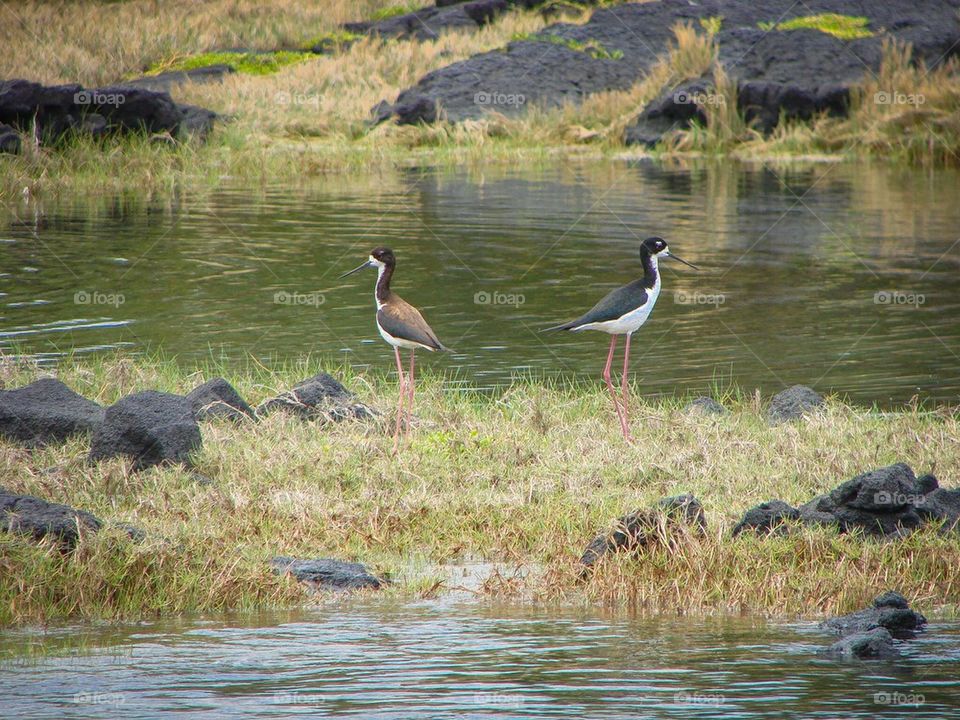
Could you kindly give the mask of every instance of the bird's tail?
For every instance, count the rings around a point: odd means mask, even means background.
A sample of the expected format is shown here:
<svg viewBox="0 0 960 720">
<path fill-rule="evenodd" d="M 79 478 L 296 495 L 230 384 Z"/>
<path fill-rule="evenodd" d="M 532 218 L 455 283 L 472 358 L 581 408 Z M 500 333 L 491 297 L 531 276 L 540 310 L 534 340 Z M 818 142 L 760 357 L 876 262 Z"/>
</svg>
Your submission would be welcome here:
<svg viewBox="0 0 960 720">
<path fill-rule="evenodd" d="M 576 321 L 572 321 L 541 329 L 539 332 L 549 332 L 554 331 L 569 330 L 576 326 Z"/>
</svg>

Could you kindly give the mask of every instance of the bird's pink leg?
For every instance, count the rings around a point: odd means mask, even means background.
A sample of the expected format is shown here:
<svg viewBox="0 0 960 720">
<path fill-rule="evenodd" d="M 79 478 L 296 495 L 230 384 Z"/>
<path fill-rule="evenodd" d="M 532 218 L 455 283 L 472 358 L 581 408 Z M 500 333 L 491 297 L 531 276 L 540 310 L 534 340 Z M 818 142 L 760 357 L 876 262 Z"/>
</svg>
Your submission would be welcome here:
<svg viewBox="0 0 960 720">
<path fill-rule="evenodd" d="M 408 393 L 407 418 L 407 424 L 408 430 L 410 425 L 410 419 L 414 401 L 415 387 L 415 349 L 411 349 L 409 370 L 408 377 Z"/>
<path fill-rule="evenodd" d="M 629 439 L 629 432 L 627 427 L 625 418 L 621 409 L 618 396 L 611 382 L 611 367 L 616 345 L 616 335 L 611 335 L 611 343 L 605 367 L 603 372 L 603 376 L 609 391 L 625 438 Z"/>
<path fill-rule="evenodd" d="M 405 383 L 403 370 L 403 366 L 400 355 L 399 348 L 395 346 L 395 357 L 397 365 L 399 381 L 399 393 L 397 414 L 394 438 L 394 452 L 398 450 L 400 430 L 403 414 L 404 401 L 406 396 Z"/>
<path fill-rule="evenodd" d="M 629 428 L 628 411 L 628 392 L 629 388 L 628 383 L 629 358 L 632 333 L 626 333 L 623 370 L 621 381 L 622 391 L 621 389 L 622 402 L 622 406 L 624 418 Z"/>
</svg>

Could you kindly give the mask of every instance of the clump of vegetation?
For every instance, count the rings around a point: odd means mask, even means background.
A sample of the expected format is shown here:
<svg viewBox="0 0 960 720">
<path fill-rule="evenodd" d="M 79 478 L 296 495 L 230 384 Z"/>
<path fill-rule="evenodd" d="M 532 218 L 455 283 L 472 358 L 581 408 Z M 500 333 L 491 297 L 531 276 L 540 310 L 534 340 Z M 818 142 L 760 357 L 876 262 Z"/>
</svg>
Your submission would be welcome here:
<svg viewBox="0 0 960 720">
<path fill-rule="evenodd" d="M 706 31 L 709 36 L 713 36 L 719 33 L 722 26 L 723 16 L 713 16 L 706 18 L 700 18 L 699 21 L 700 26 Z"/>
<path fill-rule="evenodd" d="M 870 19 L 860 16 L 850 16 L 833 13 L 823 13 L 799 17 L 779 23 L 771 22 L 758 22 L 759 29 L 767 31 L 774 30 L 787 31 L 801 29 L 811 29 L 820 31 L 841 39 L 848 40 L 871 37 L 875 34 L 867 27 Z"/>
<path fill-rule="evenodd" d="M 192 56 L 171 58 L 159 62 L 149 67 L 148 74 L 156 74 L 169 71 L 185 71 L 218 65 L 225 65 L 238 72 L 254 75 L 265 75 L 275 73 L 282 68 L 316 57 L 311 53 L 292 51 L 248 52 L 221 51 L 204 53 Z"/>
<path fill-rule="evenodd" d="M 369 17 L 370 21 L 377 22 L 381 21 L 416 11 L 429 2 L 424 2 L 420 3 L 414 2 L 398 5 L 388 6 L 375 10 Z"/>
<path fill-rule="evenodd" d="M 713 392 L 733 412 L 718 418 L 683 413 L 683 398 L 636 399 L 635 415 L 643 419 L 643 442 L 628 446 L 619 438 L 603 385 L 524 380 L 491 396 L 450 390 L 441 376 L 426 374 L 418 386 L 417 422 L 398 456 L 393 456 L 390 422 L 343 422 L 322 427 L 280 414 L 253 423 L 205 422 L 196 468 L 213 482 L 200 485 L 192 474 L 172 466 L 134 473 L 122 459 L 88 465 L 82 438 L 31 451 L 0 441 L 0 468 L 5 488 L 88 510 L 108 523 L 128 523 L 143 529 L 146 539 L 136 544 L 115 527 L 85 537 L 70 555 L 32 539 L 0 534 L 0 625 L 75 617 L 112 618 L 298 604 L 307 600 L 303 587 L 270 571 L 266 561 L 274 555 L 355 559 L 398 579 L 394 593 L 416 595 L 424 582 L 403 575 L 412 562 L 436 578 L 436 564 L 482 558 L 525 570 L 507 584 L 492 575 L 481 590 L 490 596 L 642 604 L 648 608 L 693 611 L 725 609 L 781 614 L 836 612 L 855 608 L 885 587 L 896 587 L 922 605 L 960 597 L 960 543 L 931 529 L 894 542 L 838 534 L 830 529 L 799 529 L 787 536 L 729 538 L 729 530 L 748 506 L 776 497 L 796 505 L 867 469 L 901 460 L 949 479 L 960 475 L 960 417 L 948 411 L 878 413 L 830 399 L 824 412 L 789 426 L 768 427 L 758 398 L 737 391 Z M 270 368 L 259 365 L 180 367 L 169 360 L 115 357 L 68 362 L 56 370 L 62 381 L 104 405 L 127 393 L 150 389 L 183 393 L 212 376 L 224 376 L 253 404 L 322 369 L 310 357 Z M 581 582 L 578 559 L 587 542 L 619 516 L 685 491 L 698 496 L 707 511 L 708 535 L 681 534 L 665 545 L 604 561 L 590 578 Z M 327 367 L 388 419 L 398 389 L 392 376 Z M 6 388 L 24 384 L 38 376 L 34 368 L 4 362 L 0 374 Z"/>
<path fill-rule="evenodd" d="M 302 43 L 301 48 L 304 50 L 311 50 L 318 47 L 341 50 L 347 47 L 351 44 L 365 37 L 365 35 L 341 29 L 337 29 L 314 37 Z"/>
</svg>

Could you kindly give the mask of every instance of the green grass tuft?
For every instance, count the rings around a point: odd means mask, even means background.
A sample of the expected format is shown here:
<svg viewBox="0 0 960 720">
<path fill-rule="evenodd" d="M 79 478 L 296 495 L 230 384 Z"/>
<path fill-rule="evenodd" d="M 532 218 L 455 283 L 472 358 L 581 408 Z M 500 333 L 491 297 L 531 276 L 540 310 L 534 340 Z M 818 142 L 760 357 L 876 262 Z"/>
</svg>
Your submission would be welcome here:
<svg viewBox="0 0 960 720">
<path fill-rule="evenodd" d="M 301 48 L 306 51 L 310 50 L 318 46 L 331 46 L 340 48 L 344 47 L 365 37 L 365 35 L 344 30 L 338 29 L 314 37 L 302 43 Z"/>
<path fill-rule="evenodd" d="M 860 16 L 850 16 L 834 13 L 824 13 L 794 18 L 777 24 L 770 22 L 757 23 L 760 29 L 768 31 L 774 29 L 785 31 L 801 29 L 815 29 L 843 40 L 848 40 L 872 37 L 875 33 L 867 28 L 870 19 Z"/>
<path fill-rule="evenodd" d="M 274 73 L 281 69 L 315 57 L 312 53 L 292 51 L 274 51 L 261 53 L 251 52 L 211 52 L 180 58 L 175 58 L 157 63 L 150 67 L 147 74 L 156 74 L 169 71 L 184 71 L 216 65 L 226 65 L 238 72 L 253 75 L 266 75 Z"/>
<path fill-rule="evenodd" d="M 708 18 L 700 18 L 699 23 L 702 28 L 711 36 L 718 34 L 720 31 L 722 26 L 723 16 L 712 16 Z"/>
<path fill-rule="evenodd" d="M 377 22 L 413 12 L 429 4 L 426 0 L 423 2 L 411 2 L 406 4 L 383 7 L 373 12 L 369 17 L 369 21 Z"/>
</svg>

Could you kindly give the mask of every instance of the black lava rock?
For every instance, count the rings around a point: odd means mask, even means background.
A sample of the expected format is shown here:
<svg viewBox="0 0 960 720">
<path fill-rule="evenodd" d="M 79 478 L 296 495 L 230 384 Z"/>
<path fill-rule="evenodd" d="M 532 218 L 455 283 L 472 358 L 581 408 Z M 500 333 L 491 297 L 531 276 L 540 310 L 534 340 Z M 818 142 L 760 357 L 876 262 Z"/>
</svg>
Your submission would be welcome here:
<svg viewBox="0 0 960 720">
<path fill-rule="evenodd" d="M 748 510 L 732 531 L 732 535 L 736 536 L 746 530 L 753 530 L 759 533 L 767 533 L 774 531 L 782 534 L 785 530 L 784 522 L 797 520 L 801 517 L 799 510 L 780 500 L 772 500 L 758 505 Z"/>
<path fill-rule="evenodd" d="M 546 0 L 439 0 L 435 3 L 405 13 L 375 21 L 348 22 L 341 27 L 348 33 L 409 40 L 434 41 L 443 33 L 454 31 L 474 31 L 487 25 L 513 7 L 530 9 L 545 4 Z M 325 37 L 311 49 L 314 53 L 323 54 L 352 43 L 335 41 Z M 591 4 L 579 0 L 579 4 Z"/>
<path fill-rule="evenodd" d="M 822 406 L 824 401 L 821 395 L 809 387 L 802 385 L 795 385 L 779 393 L 773 397 L 767 410 L 767 418 L 770 424 L 778 424 L 798 419 Z"/>
<path fill-rule="evenodd" d="M 0 435 L 29 446 L 35 446 L 62 441 L 73 435 L 93 432 L 104 420 L 104 410 L 100 405 L 79 395 L 57 379 L 43 378 L 19 389 L 0 391 Z"/>
<path fill-rule="evenodd" d="M 762 532 L 776 528 L 785 529 L 782 521 L 799 519 L 804 525 L 829 525 L 844 533 L 858 530 L 873 535 L 891 537 L 901 536 L 927 523 L 940 523 L 945 530 L 955 530 L 960 524 L 960 489 L 949 489 L 940 488 L 935 477 L 927 475 L 917 479 L 909 466 L 899 463 L 861 474 L 840 485 L 830 492 L 816 497 L 796 509 L 779 499 L 764 503 L 748 510 L 733 530 L 734 536 L 750 528 Z"/>
<path fill-rule="evenodd" d="M 262 403 L 255 411 L 259 417 L 277 410 L 282 410 L 297 415 L 306 421 L 319 418 L 336 421 L 347 419 L 368 419 L 374 417 L 373 411 L 365 405 L 354 401 L 354 395 L 328 373 L 321 373 L 300 382 L 290 390 Z"/>
<path fill-rule="evenodd" d="M 915 633 L 921 630 L 928 620 L 922 615 L 909 608 L 908 602 L 901 594 L 894 591 L 887 591 L 875 599 L 871 607 L 842 616 L 824 621 L 821 627 L 842 636 L 872 631 L 877 628 L 881 628 L 898 638 L 907 639 L 914 637 Z"/>
<path fill-rule="evenodd" d="M 580 560 L 581 564 L 588 568 L 596 564 L 602 557 L 611 552 L 634 551 L 649 544 L 655 540 L 661 528 L 671 532 L 683 527 L 691 528 L 701 535 L 706 533 L 706 521 L 702 505 L 692 494 L 663 498 L 653 508 L 639 511 L 619 518 L 610 532 L 598 536 L 588 544 Z"/>
<path fill-rule="evenodd" d="M 190 454 L 202 446 L 201 434 L 190 402 L 186 397 L 155 391 L 146 391 L 124 397 L 106 410 L 104 422 L 94 434 L 89 457 L 94 461 L 122 455 L 133 459 L 135 469 L 143 469 L 161 464 L 176 463 L 190 466 Z"/>
<path fill-rule="evenodd" d="M 819 112 L 846 113 L 851 87 L 879 68 L 884 40 L 912 43 L 915 60 L 932 66 L 943 62 L 960 49 L 960 27 L 955 4 L 947 0 L 896 1 L 866 6 L 857 0 L 821 0 L 799 5 L 789 0 L 759 0 L 749 3 L 731 3 L 720 0 L 662 0 L 643 3 L 625 3 L 596 10 L 585 25 L 556 23 L 534 35 L 433 71 L 399 94 L 392 114 L 400 123 L 431 122 L 427 113 L 412 111 L 417 108 L 454 122 L 479 118 L 491 112 L 517 116 L 532 106 L 551 108 L 579 102 L 592 93 L 631 88 L 668 54 L 678 22 L 696 26 L 700 20 L 722 17 L 721 29 L 716 38 L 719 49 L 718 61 L 738 87 L 738 108 L 764 132 L 776 125 L 781 115 L 805 119 Z M 826 12 L 868 17 L 872 37 L 844 41 L 817 30 L 761 30 L 757 23 L 788 20 L 802 16 Z M 660 107 L 654 117 L 641 115 L 638 128 L 627 128 L 627 142 L 655 143 L 662 131 L 704 116 L 695 104 L 654 102 Z M 432 38 L 429 15 L 426 29 L 411 26 L 403 31 Z M 461 23 L 470 3 L 451 6 Z M 701 87 L 711 96 L 710 79 L 704 77 Z M 392 19 L 401 27 L 412 19 Z"/>
<path fill-rule="evenodd" d="M 692 414 L 714 415 L 719 416 L 729 414 L 729 411 L 722 405 L 711 397 L 702 396 L 696 398 L 688 403 L 684 408 L 684 412 Z"/>
<path fill-rule="evenodd" d="M 875 659 L 883 660 L 900 658 L 900 653 L 894 644 L 893 638 L 889 632 L 882 628 L 875 628 L 868 631 L 855 633 L 845 637 L 826 648 L 821 649 L 818 653 L 845 659 Z"/>
<path fill-rule="evenodd" d="M 30 495 L 15 495 L 0 487 L 0 531 L 30 536 L 36 540 L 50 538 L 66 549 L 73 549 L 83 532 L 97 532 L 102 526 L 101 521 L 88 512 L 60 504 L 52 503 Z"/>
<path fill-rule="evenodd" d="M 185 398 L 190 402 L 194 417 L 198 420 L 221 418 L 236 421 L 254 418 L 254 411 L 244 400 L 230 383 L 223 378 L 218 377 L 203 383 L 190 392 Z"/>
<path fill-rule="evenodd" d="M 216 116 L 212 112 L 190 106 L 180 106 L 165 92 L 153 90 L 133 84 L 126 84 L 90 89 L 75 84 L 54 86 L 48 86 L 22 79 L 0 81 L 0 121 L 22 132 L 32 131 L 35 123 L 37 135 L 42 142 L 54 142 L 71 131 L 99 135 L 111 132 L 123 133 L 130 132 L 165 133 L 175 135 L 207 129 Z"/>
<path fill-rule="evenodd" d="M 960 488 L 951 489 L 935 488 L 924 496 L 922 501 L 915 504 L 916 511 L 925 522 L 941 522 L 946 530 L 953 530 L 960 527 Z M 920 478 L 919 485 L 924 478 Z"/>
<path fill-rule="evenodd" d="M 299 581 L 316 585 L 319 589 L 348 590 L 368 588 L 380 589 L 387 581 L 370 574 L 363 564 L 342 561 L 334 559 L 297 559 L 286 557 L 275 557 L 269 562 L 275 571 L 281 573 L 290 573 Z"/>
<path fill-rule="evenodd" d="M 200 83 L 220 82 L 227 76 L 235 74 L 234 68 L 225 64 L 216 64 L 187 70 L 162 72 L 154 75 L 148 75 L 124 82 L 124 85 L 142 88 L 156 92 L 171 92 L 174 86 L 187 82 Z"/>
<path fill-rule="evenodd" d="M 915 475 L 909 466 L 900 463 L 862 474 L 842 484 L 829 493 L 817 497 L 799 508 L 801 520 L 809 525 L 821 522 L 835 524 L 843 533 L 859 529 L 869 534 L 880 535 L 896 535 L 918 527 L 925 522 L 917 508 L 926 504 L 926 497 L 918 491 Z"/>
<path fill-rule="evenodd" d="M 696 121 L 702 125 L 706 125 L 707 119 L 704 109 L 706 103 L 712 96 L 712 80 L 706 77 L 685 81 L 666 89 L 646 106 L 639 116 L 625 129 L 624 142 L 628 145 L 644 145 L 651 147 L 655 145 L 666 135 L 672 131 L 686 129 Z"/>
<path fill-rule="evenodd" d="M 21 150 L 21 139 L 17 129 L 5 123 L 0 123 L 0 153 L 13 154 L 19 154 Z"/>
<path fill-rule="evenodd" d="M 181 139 L 185 139 L 193 137 L 203 140 L 212 132 L 216 121 L 222 118 L 217 113 L 202 107 L 186 104 L 177 104 L 182 114 L 182 118 L 177 128 L 176 136 Z"/>
</svg>

